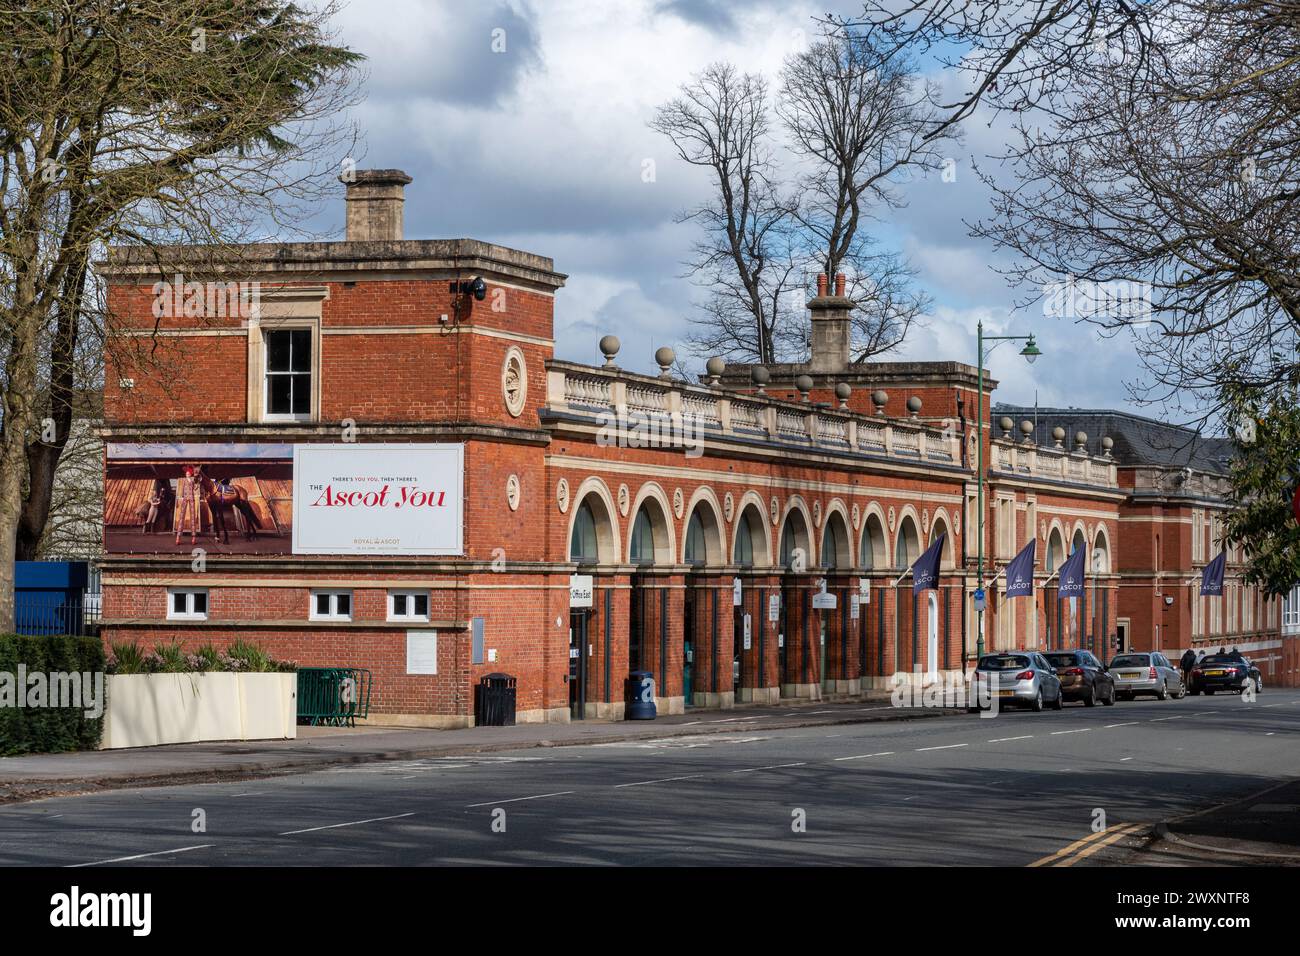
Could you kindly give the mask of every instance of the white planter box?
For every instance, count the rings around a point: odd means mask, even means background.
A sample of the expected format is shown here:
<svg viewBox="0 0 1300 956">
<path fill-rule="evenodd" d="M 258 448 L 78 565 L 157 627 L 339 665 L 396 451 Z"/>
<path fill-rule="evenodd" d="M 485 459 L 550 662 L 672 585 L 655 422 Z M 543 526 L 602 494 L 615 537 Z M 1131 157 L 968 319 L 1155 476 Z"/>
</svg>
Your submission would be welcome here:
<svg viewBox="0 0 1300 956">
<path fill-rule="evenodd" d="M 296 738 L 296 673 L 219 673 L 108 675 L 106 679 L 106 702 L 101 750 L 206 741 Z"/>
</svg>

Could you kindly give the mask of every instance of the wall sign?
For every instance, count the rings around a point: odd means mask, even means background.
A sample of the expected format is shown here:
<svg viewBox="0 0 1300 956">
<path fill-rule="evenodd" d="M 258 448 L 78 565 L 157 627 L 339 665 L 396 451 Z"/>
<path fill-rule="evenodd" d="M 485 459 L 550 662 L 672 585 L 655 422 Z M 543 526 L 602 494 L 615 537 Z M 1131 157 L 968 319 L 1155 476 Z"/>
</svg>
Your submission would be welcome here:
<svg viewBox="0 0 1300 956">
<path fill-rule="evenodd" d="M 569 602 L 571 608 L 589 608 L 593 606 L 593 575 L 570 575 L 569 592 Z"/>
<path fill-rule="evenodd" d="M 293 447 L 293 554 L 459 555 L 463 550 L 462 496 L 465 446 L 458 444 L 391 444 L 347 443 L 339 444 L 298 444 Z"/>
<path fill-rule="evenodd" d="M 769 595 L 768 610 L 768 619 L 770 623 L 778 623 L 780 616 L 780 598 L 778 594 Z"/>
</svg>

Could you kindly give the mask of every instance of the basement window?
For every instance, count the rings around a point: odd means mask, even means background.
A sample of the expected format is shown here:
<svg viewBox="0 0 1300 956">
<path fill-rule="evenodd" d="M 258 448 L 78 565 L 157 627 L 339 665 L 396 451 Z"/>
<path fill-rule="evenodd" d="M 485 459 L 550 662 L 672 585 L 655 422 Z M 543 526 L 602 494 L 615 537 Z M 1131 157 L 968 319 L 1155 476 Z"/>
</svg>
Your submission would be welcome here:
<svg viewBox="0 0 1300 956">
<path fill-rule="evenodd" d="M 208 615 L 207 611 L 208 593 L 207 589 L 182 589 L 178 588 L 168 590 L 168 605 L 167 618 L 173 620 L 206 620 Z"/>
<path fill-rule="evenodd" d="M 320 621 L 351 621 L 352 592 L 348 590 L 312 590 L 309 619 Z"/>
<path fill-rule="evenodd" d="M 429 622 L 429 592 L 424 590 L 390 590 L 389 595 L 389 621 L 420 622 Z"/>
</svg>

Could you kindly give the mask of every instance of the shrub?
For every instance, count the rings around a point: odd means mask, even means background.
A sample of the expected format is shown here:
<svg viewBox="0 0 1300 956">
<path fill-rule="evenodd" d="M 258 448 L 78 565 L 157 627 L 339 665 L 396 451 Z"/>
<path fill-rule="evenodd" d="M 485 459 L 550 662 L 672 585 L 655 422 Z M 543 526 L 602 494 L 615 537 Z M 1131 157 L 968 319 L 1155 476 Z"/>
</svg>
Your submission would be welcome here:
<svg viewBox="0 0 1300 956">
<path fill-rule="evenodd" d="M 106 661 L 106 673 L 119 675 L 161 673 L 243 672 L 293 672 L 297 670 L 297 663 L 274 660 L 261 646 L 238 638 L 224 653 L 210 644 L 203 645 L 192 652 L 186 652 L 177 639 L 160 644 L 153 650 L 147 650 L 134 641 L 113 643 Z"/>
<path fill-rule="evenodd" d="M 16 707 L 18 693 L 27 694 L 27 688 L 18 686 L 19 665 L 23 666 L 27 674 L 74 673 L 91 675 L 91 693 L 94 689 L 94 674 L 104 674 L 106 661 L 103 646 L 97 638 L 68 636 L 40 636 L 0 634 L 0 755 L 65 751 L 97 748 L 102 734 L 103 717 L 86 717 L 84 706 L 62 707 Z M 105 700 L 98 700 L 101 710 Z"/>
<path fill-rule="evenodd" d="M 271 659 L 260 646 L 238 639 L 229 648 L 227 653 L 230 658 L 240 662 L 239 670 L 249 672 L 268 672 L 276 669 Z"/>
</svg>

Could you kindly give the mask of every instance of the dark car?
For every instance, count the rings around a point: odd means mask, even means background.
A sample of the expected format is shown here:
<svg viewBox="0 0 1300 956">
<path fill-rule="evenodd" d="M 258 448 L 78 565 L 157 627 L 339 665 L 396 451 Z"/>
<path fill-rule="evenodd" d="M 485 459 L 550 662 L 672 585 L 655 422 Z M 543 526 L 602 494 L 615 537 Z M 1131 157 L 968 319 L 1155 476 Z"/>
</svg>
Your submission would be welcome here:
<svg viewBox="0 0 1300 956">
<path fill-rule="evenodd" d="M 1113 705 L 1116 699 L 1115 684 L 1105 667 L 1091 652 L 1083 649 L 1043 653 L 1047 660 L 1057 670 L 1065 701 L 1080 701 L 1090 707 L 1100 702 L 1106 705 Z"/>
<path fill-rule="evenodd" d="M 1262 691 L 1262 677 L 1257 666 L 1240 654 L 1208 655 L 1199 661 L 1190 672 L 1189 690 L 1194 695 L 1205 693 L 1212 696 L 1217 690 L 1242 694 L 1253 682 L 1255 694 Z"/>
</svg>

